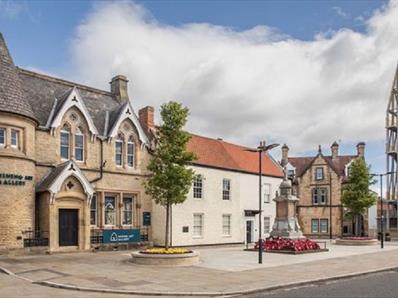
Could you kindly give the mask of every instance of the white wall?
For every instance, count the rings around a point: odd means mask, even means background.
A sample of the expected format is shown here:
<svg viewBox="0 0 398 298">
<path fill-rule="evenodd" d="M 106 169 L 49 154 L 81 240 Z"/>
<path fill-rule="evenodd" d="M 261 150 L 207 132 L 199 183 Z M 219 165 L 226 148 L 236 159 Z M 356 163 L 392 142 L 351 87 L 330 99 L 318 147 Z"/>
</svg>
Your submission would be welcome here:
<svg viewBox="0 0 398 298">
<path fill-rule="evenodd" d="M 174 206 L 172 212 L 172 242 L 173 246 L 216 244 L 235 243 L 242 243 L 246 241 L 246 221 L 244 210 L 258 210 L 258 176 L 231 171 L 196 166 L 192 166 L 196 174 L 200 174 L 204 177 L 203 184 L 203 199 L 197 199 L 193 198 L 192 187 L 189 193 L 187 199 L 184 203 Z M 155 244 L 163 244 L 164 238 L 164 207 L 153 206 L 153 236 Z M 271 203 L 263 203 L 263 216 L 271 216 L 271 228 L 273 223 L 275 215 L 275 204 L 272 200 L 275 196 L 275 192 L 283 179 L 278 178 L 263 177 L 263 183 L 271 183 Z M 202 213 L 204 216 L 203 237 L 193 237 L 193 217 L 194 213 Z M 231 214 L 231 236 L 223 236 L 222 229 L 222 214 Z M 222 200 L 222 182 L 223 178 L 231 179 L 231 200 Z M 246 219 L 255 219 L 254 234 L 255 232 L 254 240 L 258 239 L 258 216 Z M 183 226 L 188 227 L 189 231 L 183 234 Z"/>
</svg>

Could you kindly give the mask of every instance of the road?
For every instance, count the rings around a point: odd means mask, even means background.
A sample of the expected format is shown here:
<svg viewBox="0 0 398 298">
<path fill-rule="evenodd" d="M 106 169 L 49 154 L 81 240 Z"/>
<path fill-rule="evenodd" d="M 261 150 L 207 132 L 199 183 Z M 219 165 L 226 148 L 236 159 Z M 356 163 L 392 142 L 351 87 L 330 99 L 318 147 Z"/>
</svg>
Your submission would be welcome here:
<svg viewBox="0 0 398 298">
<path fill-rule="evenodd" d="M 398 297 L 398 271 L 389 271 L 387 272 L 379 273 L 342 280 L 324 283 L 320 284 L 316 284 L 289 289 L 274 291 L 274 292 L 245 296 L 243 297 L 258 298 L 302 298 L 300 297 L 311 298 L 394 298 Z"/>
</svg>

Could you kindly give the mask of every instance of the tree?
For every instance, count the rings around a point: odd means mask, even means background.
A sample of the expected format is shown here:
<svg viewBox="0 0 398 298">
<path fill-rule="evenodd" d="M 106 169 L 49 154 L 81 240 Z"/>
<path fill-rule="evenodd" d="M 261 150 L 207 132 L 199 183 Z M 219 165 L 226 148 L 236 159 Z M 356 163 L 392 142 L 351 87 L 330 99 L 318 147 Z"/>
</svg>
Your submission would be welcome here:
<svg viewBox="0 0 398 298">
<path fill-rule="evenodd" d="M 342 204 L 349 209 L 349 213 L 351 217 L 355 222 L 355 230 L 354 232 L 355 236 L 360 236 L 361 232 L 360 226 L 361 224 L 361 216 L 365 213 L 368 208 L 376 203 L 376 195 L 370 190 L 370 186 L 377 182 L 374 179 L 369 173 L 369 168 L 363 158 L 357 158 L 351 163 L 348 179 L 348 183 L 343 186 Z"/>
<path fill-rule="evenodd" d="M 166 251 L 169 247 L 169 237 L 170 209 L 173 204 L 179 204 L 184 202 L 191 186 L 195 174 L 193 170 L 186 167 L 197 157 L 193 153 L 186 151 L 186 145 L 190 138 L 190 134 L 182 130 L 186 123 L 189 112 L 188 108 L 184 107 L 179 103 L 171 101 L 161 106 L 161 116 L 163 123 L 158 129 L 156 135 L 156 147 L 148 167 L 152 174 L 145 184 L 146 193 L 152 196 L 155 202 L 166 208 L 166 218 L 165 245 Z"/>
</svg>

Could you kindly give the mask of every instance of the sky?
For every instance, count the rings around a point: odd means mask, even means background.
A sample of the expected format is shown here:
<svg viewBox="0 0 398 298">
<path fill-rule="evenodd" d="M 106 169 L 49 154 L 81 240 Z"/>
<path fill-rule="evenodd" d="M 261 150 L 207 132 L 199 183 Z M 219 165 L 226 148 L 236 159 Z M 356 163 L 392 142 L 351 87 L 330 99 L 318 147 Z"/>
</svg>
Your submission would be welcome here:
<svg viewBox="0 0 398 298">
<path fill-rule="evenodd" d="M 341 154 L 356 154 L 356 142 L 365 141 L 367 162 L 371 164 L 373 172 L 385 172 L 384 144 L 385 140 L 384 122 L 386 105 L 398 60 L 398 1 L 322 1 L 184 1 L 180 0 L 170 1 L 0 1 L 0 27 L 16 64 L 22 67 L 108 90 L 110 78 L 118 73 L 129 77 L 129 95 L 136 110 L 147 105 L 153 105 L 158 110 L 161 104 L 170 100 L 178 100 L 190 108 L 189 131 L 253 147 L 260 141 L 287 143 L 294 155 L 315 154 L 320 143 L 325 154 L 330 154 L 330 145 L 335 141 L 339 142 Z M 274 156 L 279 158 L 279 150 L 275 149 Z"/>
</svg>

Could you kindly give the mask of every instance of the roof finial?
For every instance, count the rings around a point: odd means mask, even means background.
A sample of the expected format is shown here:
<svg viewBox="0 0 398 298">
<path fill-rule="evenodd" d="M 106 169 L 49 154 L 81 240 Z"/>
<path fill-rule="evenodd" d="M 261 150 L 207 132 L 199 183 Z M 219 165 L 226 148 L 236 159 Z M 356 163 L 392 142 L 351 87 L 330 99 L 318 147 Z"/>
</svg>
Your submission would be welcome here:
<svg viewBox="0 0 398 298">
<path fill-rule="evenodd" d="M 318 150 L 318 154 L 321 154 L 322 152 L 321 145 L 319 145 Z"/>
</svg>

